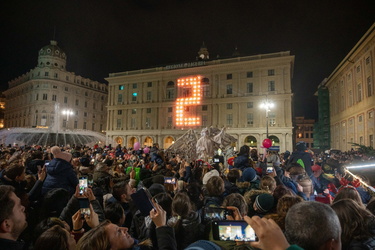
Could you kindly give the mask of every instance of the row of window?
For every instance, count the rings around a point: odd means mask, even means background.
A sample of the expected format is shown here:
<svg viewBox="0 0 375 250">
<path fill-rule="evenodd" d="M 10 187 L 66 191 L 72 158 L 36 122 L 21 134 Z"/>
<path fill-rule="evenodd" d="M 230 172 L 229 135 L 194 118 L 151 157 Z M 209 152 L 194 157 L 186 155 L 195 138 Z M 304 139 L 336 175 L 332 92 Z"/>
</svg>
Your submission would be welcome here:
<svg viewBox="0 0 375 250">
<path fill-rule="evenodd" d="M 254 118 L 252 113 L 248 113 L 246 117 L 246 122 L 247 126 L 253 126 L 254 122 Z M 226 125 L 229 126 L 233 125 L 233 114 L 227 114 L 226 117 Z M 130 120 L 130 128 L 134 129 L 135 128 L 137 127 L 137 118 L 135 117 L 131 117 Z M 201 118 L 202 124 L 200 125 L 204 126 L 208 126 L 208 119 L 207 115 L 203 115 Z M 171 127 L 173 124 L 173 117 L 169 116 L 168 118 L 167 116 L 167 127 Z M 123 120 L 119 118 L 116 121 L 116 127 L 117 129 L 122 128 L 122 124 Z M 145 122 L 146 122 L 146 126 L 144 127 L 149 128 L 152 126 L 150 117 L 146 117 Z M 269 126 L 272 126 L 271 127 L 276 125 L 276 119 L 274 118 L 269 118 Z"/>
<path fill-rule="evenodd" d="M 267 73 L 269 77 L 270 76 L 274 76 L 275 74 L 275 70 L 273 69 L 269 69 Z M 246 73 L 247 78 L 253 78 L 253 73 L 254 72 L 250 71 Z M 226 75 L 226 79 L 229 80 L 233 79 L 233 75 L 234 74 L 230 73 Z"/>
</svg>

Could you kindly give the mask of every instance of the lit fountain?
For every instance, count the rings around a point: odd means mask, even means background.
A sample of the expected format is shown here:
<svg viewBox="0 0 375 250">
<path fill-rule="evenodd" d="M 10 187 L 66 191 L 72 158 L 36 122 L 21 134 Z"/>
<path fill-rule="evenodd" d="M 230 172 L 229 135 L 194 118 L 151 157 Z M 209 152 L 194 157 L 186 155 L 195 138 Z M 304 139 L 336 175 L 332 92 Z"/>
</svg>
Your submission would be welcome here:
<svg viewBox="0 0 375 250">
<path fill-rule="evenodd" d="M 76 130 L 61 129 L 59 120 L 59 116 L 57 116 L 57 122 L 50 127 L 52 128 L 12 128 L 0 130 L 0 144 L 9 145 L 9 144 L 13 145 L 18 144 L 19 146 L 30 145 L 39 145 L 43 146 L 56 145 L 83 145 L 92 146 L 96 144 L 102 146 L 110 144 L 114 145 L 114 142 L 108 138 L 103 134 L 96 132 L 88 130 Z M 55 114 L 59 114 L 59 106 L 55 104 Z"/>
</svg>

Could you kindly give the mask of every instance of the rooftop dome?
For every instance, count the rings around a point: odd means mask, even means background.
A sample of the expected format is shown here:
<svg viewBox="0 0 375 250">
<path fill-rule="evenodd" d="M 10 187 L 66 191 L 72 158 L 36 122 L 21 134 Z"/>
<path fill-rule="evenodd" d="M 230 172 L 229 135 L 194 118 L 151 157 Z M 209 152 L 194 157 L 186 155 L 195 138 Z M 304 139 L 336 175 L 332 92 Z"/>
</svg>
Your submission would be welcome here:
<svg viewBox="0 0 375 250">
<path fill-rule="evenodd" d="M 49 45 L 45 46 L 39 50 L 38 65 L 40 67 L 57 67 L 63 69 L 65 69 L 66 63 L 66 55 L 64 51 L 58 46 L 57 47 L 57 42 L 53 40 L 51 40 Z"/>
</svg>

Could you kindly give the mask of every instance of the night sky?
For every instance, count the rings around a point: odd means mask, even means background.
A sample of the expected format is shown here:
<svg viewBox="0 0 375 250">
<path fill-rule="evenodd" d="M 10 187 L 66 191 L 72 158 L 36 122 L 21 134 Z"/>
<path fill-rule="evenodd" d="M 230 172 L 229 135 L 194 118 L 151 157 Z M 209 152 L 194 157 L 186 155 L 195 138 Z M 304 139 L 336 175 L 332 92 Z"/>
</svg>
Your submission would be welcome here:
<svg viewBox="0 0 375 250">
<path fill-rule="evenodd" d="M 218 55 L 222 58 L 231 56 L 236 46 L 242 56 L 288 51 L 295 56 L 294 76 L 292 84 L 295 95 L 295 115 L 303 115 L 308 118 L 317 118 L 317 98 L 313 95 L 318 84 L 332 72 L 375 21 L 375 0 L 308 1 L 228 0 L 94 0 L 49 0 L 21 1 L 1 1 L 0 10 L 1 65 L 0 70 L 0 90 L 6 90 L 9 81 L 27 72 L 36 66 L 39 49 L 49 44 L 50 40 L 55 39 L 68 56 L 67 70 L 88 78 L 102 82 L 111 73 L 183 62 L 195 61 L 199 48 L 204 40 L 212 59 Z"/>
</svg>

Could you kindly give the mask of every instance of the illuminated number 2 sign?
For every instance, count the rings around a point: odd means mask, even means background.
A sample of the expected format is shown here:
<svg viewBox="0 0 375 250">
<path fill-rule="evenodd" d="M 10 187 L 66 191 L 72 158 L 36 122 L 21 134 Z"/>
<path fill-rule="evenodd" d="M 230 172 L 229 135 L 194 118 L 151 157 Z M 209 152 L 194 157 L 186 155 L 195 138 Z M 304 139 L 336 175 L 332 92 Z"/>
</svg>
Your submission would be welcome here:
<svg viewBox="0 0 375 250">
<path fill-rule="evenodd" d="M 180 78 L 177 80 L 178 92 L 182 93 L 177 96 L 185 96 L 182 98 L 177 98 L 176 105 L 176 109 L 175 122 L 176 126 L 200 126 L 201 122 L 199 117 L 189 115 L 190 107 L 193 106 L 199 105 L 202 98 L 201 80 L 201 76 L 190 76 L 192 77 Z"/>
</svg>

